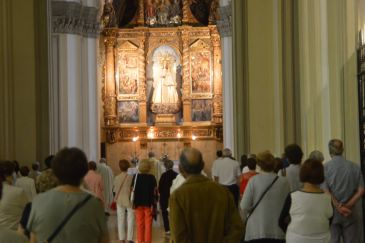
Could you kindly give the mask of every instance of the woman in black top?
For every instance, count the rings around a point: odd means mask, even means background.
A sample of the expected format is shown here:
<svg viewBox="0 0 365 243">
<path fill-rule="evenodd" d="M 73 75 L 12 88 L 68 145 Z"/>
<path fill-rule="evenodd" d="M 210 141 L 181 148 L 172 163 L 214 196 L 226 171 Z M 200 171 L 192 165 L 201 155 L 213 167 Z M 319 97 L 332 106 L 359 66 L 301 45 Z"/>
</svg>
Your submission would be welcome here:
<svg viewBox="0 0 365 243">
<path fill-rule="evenodd" d="M 137 226 L 137 241 L 141 242 L 152 243 L 152 220 L 153 208 L 157 200 L 156 192 L 157 184 L 156 180 L 154 176 L 150 174 L 148 174 L 151 168 L 152 161 L 145 159 L 140 162 L 138 168 L 138 174 L 134 178 L 132 186 L 134 189 L 134 196 L 133 205 L 135 209 L 136 222 Z M 135 187 L 133 186 L 135 182 Z"/>
<path fill-rule="evenodd" d="M 166 235 L 167 234 L 171 233 L 170 232 L 169 224 L 168 211 L 167 212 L 169 197 L 170 199 L 170 189 L 172 185 L 173 180 L 177 177 L 177 173 L 172 169 L 174 164 L 173 161 L 169 160 L 165 160 L 164 163 L 166 170 L 161 176 L 158 187 L 160 198 L 159 202 L 162 214 L 163 222 Z"/>
</svg>

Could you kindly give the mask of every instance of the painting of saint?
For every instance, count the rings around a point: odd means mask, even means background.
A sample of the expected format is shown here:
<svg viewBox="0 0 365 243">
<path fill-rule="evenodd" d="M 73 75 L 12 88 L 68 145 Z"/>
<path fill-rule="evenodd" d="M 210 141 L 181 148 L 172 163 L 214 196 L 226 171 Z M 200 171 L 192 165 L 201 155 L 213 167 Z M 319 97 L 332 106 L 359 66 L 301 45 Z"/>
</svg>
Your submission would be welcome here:
<svg viewBox="0 0 365 243">
<path fill-rule="evenodd" d="M 198 122 L 199 121 L 211 121 L 212 117 L 212 101 L 210 100 L 192 100 L 192 121 Z"/>
<path fill-rule="evenodd" d="M 119 123 L 134 123 L 139 122 L 139 106 L 137 101 L 120 101 L 118 104 L 118 117 Z"/>
<path fill-rule="evenodd" d="M 195 52 L 191 53 L 191 70 L 192 92 L 194 93 L 210 93 L 211 91 L 210 62 L 210 53 L 208 52 Z"/>
<path fill-rule="evenodd" d="M 119 63 L 119 94 L 123 95 L 128 94 L 137 94 L 138 88 L 138 69 L 137 62 L 138 60 L 136 56 L 134 56 L 122 55 L 121 59 Z"/>
</svg>

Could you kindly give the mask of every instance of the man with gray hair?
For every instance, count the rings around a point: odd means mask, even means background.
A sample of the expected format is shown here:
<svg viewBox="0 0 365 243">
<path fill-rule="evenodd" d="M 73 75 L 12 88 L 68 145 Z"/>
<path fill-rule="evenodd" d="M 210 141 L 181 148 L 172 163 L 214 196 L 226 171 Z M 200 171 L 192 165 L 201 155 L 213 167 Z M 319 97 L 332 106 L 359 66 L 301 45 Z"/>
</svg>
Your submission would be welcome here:
<svg viewBox="0 0 365 243">
<path fill-rule="evenodd" d="M 342 140 L 337 139 L 333 139 L 329 141 L 329 152 L 332 159 L 324 164 L 325 181 L 322 186 L 323 190 L 331 195 L 333 204 L 335 208 L 333 219 L 331 226 L 331 243 L 340 243 L 342 238 L 344 243 L 358 243 L 362 242 L 361 227 L 362 223 L 361 206 L 360 199 L 365 192 L 363 178 L 359 166 L 350 161 L 347 160 L 342 156 L 344 149 Z"/>
<path fill-rule="evenodd" d="M 233 195 L 236 206 L 238 205 L 239 195 L 239 188 L 238 184 L 241 173 L 239 162 L 234 160 L 232 157 L 232 153 L 230 149 L 225 148 L 222 155 L 223 159 L 215 160 L 213 163 L 212 170 L 212 174 L 214 181 L 227 188 Z"/>
<path fill-rule="evenodd" d="M 180 155 L 180 171 L 186 180 L 179 188 L 174 191 L 170 198 L 169 206 L 170 210 L 170 216 L 171 236 L 173 242 L 202 242 L 206 243 L 227 242 L 239 242 L 243 233 L 243 225 L 237 208 L 235 207 L 233 199 L 229 191 L 215 183 L 201 174 L 204 164 L 202 154 L 197 149 L 191 148 L 185 148 Z"/>
</svg>

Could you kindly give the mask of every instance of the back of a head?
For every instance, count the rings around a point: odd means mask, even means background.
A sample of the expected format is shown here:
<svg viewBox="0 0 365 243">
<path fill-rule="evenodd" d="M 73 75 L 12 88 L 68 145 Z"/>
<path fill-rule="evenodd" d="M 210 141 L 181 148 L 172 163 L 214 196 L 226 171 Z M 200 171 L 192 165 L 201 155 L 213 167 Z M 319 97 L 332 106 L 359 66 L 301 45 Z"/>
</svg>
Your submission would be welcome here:
<svg viewBox="0 0 365 243">
<path fill-rule="evenodd" d="M 150 158 L 154 158 L 155 156 L 154 152 L 150 151 L 148 154 L 149 159 Z"/>
<path fill-rule="evenodd" d="M 40 166 L 39 163 L 40 162 L 36 162 L 32 163 L 32 168 L 34 171 L 38 171 Z"/>
<path fill-rule="evenodd" d="M 217 150 L 216 154 L 217 158 L 221 158 L 223 154 L 222 150 Z"/>
<path fill-rule="evenodd" d="M 51 168 L 52 166 L 52 160 L 53 160 L 55 156 L 53 155 L 49 155 L 49 157 L 48 155 L 44 161 L 44 165 L 45 164 L 47 168 Z"/>
<path fill-rule="evenodd" d="M 122 172 L 126 172 L 130 166 L 130 164 L 128 160 L 124 159 L 123 159 L 119 161 L 119 167 Z"/>
<path fill-rule="evenodd" d="M 227 157 L 231 157 L 232 155 L 232 153 L 230 149 L 229 148 L 225 148 L 222 153 L 222 157 L 227 158 Z"/>
<path fill-rule="evenodd" d="M 105 158 L 101 158 L 99 161 L 99 163 L 104 164 L 108 163 L 107 162 Z"/>
<path fill-rule="evenodd" d="M 263 151 L 265 152 L 258 153 L 256 158 L 257 162 L 257 164 L 263 171 L 268 172 L 273 172 L 275 168 L 276 164 L 274 156 L 272 155 L 270 151 Z"/>
<path fill-rule="evenodd" d="M 92 161 L 90 161 L 89 163 L 88 161 L 88 166 L 89 170 L 91 170 L 95 171 L 97 167 L 96 162 Z"/>
<path fill-rule="evenodd" d="M 174 165 L 174 162 L 172 160 L 167 159 L 164 161 L 164 165 L 166 169 L 167 170 L 172 169 Z"/>
<path fill-rule="evenodd" d="M 194 148 L 185 148 L 182 152 L 180 156 L 180 165 L 184 171 L 185 173 L 193 175 L 196 174 L 200 174 L 203 168 L 204 168 L 204 164 L 201 152 L 198 150 Z"/>
<path fill-rule="evenodd" d="M 20 172 L 21 176 L 25 177 L 28 176 L 30 171 L 28 167 L 27 166 L 23 166 L 21 167 L 20 168 Z"/>
<path fill-rule="evenodd" d="M 324 182 L 324 167 L 321 161 L 311 159 L 307 159 L 302 165 L 299 173 L 300 181 L 304 183 L 308 183 L 316 185 L 319 185 Z"/>
<path fill-rule="evenodd" d="M 324 161 L 324 157 L 323 153 L 317 150 L 315 150 L 311 152 L 309 156 L 309 159 L 316 160 L 320 162 L 323 162 Z"/>
<path fill-rule="evenodd" d="M 86 174 L 88 170 L 88 164 L 87 159 L 85 153 L 81 150 L 77 148 L 68 148 L 66 147 L 59 151 L 56 155 L 52 163 L 52 168 L 56 177 L 58 178 L 61 184 L 67 184 L 75 186 L 79 186 L 83 178 Z"/>
<path fill-rule="evenodd" d="M 295 144 L 291 144 L 285 147 L 285 157 L 289 160 L 290 164 L 300 164 L 303 156 L 303 154 L 302 150 L 299 145 Z"/>
<path fill-rule="evenodd" d="M 149 173 L 151 169 L 151 163 L 149 159 L 144 159 L 140 161 L 138 165 L 138 169 L 140 173 Z"/>
<path fill-rule="evenodd" d="M 256 170 L 256 159 L 252 158 L 248 158 L 250 159 L 247 159 L 246 164 L 247 162 L 247 168 L 248 166 L 249 170 Z"/>
<path fill-rule="evenodd" d="M 331 139 L 329 142 L 328 146 L 329 148 L 329 152 L 331 156 L 341 156 L 343 153 L 344 149 L 343 142 L 339 139 Z"/>
<path fill-rule="evenodd" d="M 3 182 L 5 182 L 7 177 L 11 177 L 15 170 L 15 165 L 13 162 L 9 161 L 0 161 L 0 198 L 1 200 L 3 189 Z"/>
</svg>

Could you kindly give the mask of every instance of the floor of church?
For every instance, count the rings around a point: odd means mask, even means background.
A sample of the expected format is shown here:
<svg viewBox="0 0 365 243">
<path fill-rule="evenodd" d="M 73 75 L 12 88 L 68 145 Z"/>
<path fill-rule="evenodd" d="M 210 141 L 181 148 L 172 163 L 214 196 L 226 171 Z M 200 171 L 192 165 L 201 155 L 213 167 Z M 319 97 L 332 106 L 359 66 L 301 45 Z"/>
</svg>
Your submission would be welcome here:
<svg viewBox="0 0 365 243">
<path fill-rule="evenodd" d="M 158 217 L 157 221 L 153 221 L 153 225 L 152 240 L 153 243 L 168 243 L 170 242 L 168 237 L 165 237 L 164 231 L 163 228 L 162 221 L 161 217 Z M 118 239 L 117 218 L 115 213 L 112 213 L 108 218 L 108 225 L 110 237 L 110 243 L 116 243 L 120 242 Z M 136 228 L 134 231 L 134 242 L 136 242 Z"/>
</svg>

